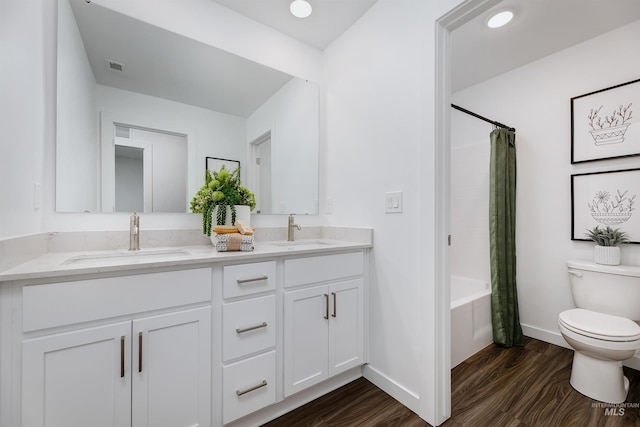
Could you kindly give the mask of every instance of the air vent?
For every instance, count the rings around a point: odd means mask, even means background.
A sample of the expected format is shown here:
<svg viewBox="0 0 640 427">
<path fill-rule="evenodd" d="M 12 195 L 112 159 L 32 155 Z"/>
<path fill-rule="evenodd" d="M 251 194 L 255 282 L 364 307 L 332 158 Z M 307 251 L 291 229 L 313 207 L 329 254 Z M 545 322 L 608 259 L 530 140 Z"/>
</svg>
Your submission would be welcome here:
<svg viewBox="0 0 640 427">
<path fill-rule="evenodd" d="M 129 139 L 130 137 L 130 129 L 131 128 L 120 125 L 115 124 L 115 135 L 116 137 L 125 138 Z"/>
<path fill-rule="evenodd" d="M 106 61 L 107 67 L 112 70 L 115 71 L 119 72 L 123 72 L 124 68 L 124 64 L 116 62 L 117 61 L 107 60 Z"/>
</svg>

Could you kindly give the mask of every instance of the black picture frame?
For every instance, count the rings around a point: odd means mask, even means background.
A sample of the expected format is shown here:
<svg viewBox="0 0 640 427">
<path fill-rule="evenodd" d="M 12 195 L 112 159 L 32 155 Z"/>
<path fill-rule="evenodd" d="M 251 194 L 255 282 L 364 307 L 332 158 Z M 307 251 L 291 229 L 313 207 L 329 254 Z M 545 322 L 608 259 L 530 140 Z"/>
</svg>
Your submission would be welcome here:
<svg viewBox="0 0 640 427">
<path fill-rule="evenodd" d="M 240 161 L 236 160 L 227 159 L 214 157 L 206 157 L 206 163 L 205 168 L 211 172 L 217 172 L 221 169 L 222 165 L 225 165 L 227 170 L 230 172 L 234 171 L 236 168 L 240 168 Z"/>
<path fill-rule="evenodd" d="M 595 226 L 609 226 L 620 229 L 628 234 L 631 243 L 640 244 L 640 211 L 637 207 L 640 197 L 640 168 L 584 173 L 571 175 L 571 239 L 588 241 L 584 233 Z"/>
<path fill-rule="evenodd" d="M 571 98 L 571 160 L 572 164 L 640 155 L 640 79 L 631 81 L 581 95 Z"/>
</svg>

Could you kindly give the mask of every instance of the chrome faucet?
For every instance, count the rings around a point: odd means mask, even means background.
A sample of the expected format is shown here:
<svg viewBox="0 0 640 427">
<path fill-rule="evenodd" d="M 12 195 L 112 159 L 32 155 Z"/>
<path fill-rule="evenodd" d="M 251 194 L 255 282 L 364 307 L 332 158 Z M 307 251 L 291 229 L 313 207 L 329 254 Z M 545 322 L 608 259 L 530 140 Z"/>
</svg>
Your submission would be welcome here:
<svg viewBox="0 0 640 427">
<path fill-rule="evenodd" d="M 301 226 L 294 223 L 294 218 L 293 214 L 290 214 L 288 220 L 288 234 L 287 241 L 294 241 L 294 227 L 301 231 Z"/>
<path fill-rule="evenodd" d="M 139 244 L 139 240 L 140 230 L 139 228 L 140 224 L 140 219 L 138 215 L 134 212 L 130 219 L 130 243 L 129 250 L 131 251 L 140 250 Z"/>
</svg>

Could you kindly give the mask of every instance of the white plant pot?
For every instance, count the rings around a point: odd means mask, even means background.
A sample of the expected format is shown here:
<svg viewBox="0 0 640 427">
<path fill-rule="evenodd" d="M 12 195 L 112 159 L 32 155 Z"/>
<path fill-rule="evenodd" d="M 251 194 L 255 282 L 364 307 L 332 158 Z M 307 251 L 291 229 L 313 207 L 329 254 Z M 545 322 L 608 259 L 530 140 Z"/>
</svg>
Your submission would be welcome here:
<svg viewBox="0 0 640 427">
<path fill-rule="evenodd" d="M 620 265 L 620 248 L 617 246 L 604 246 L 596 245 L 594 251 L 594 261 L 599 264 L 610 265 Z"/>
<path fill-rule="evenodd" d="M 239 220 L 244 221 L 247 226 L 250 226 L 250 213 L 251 215 L 250 207 L 246 205 L 235 205 L 236 213 L 236 221 Z M 236 225 L 231 223 L 232 214 L 230 206 L 226 206 L 226 213 L 225 224 L 221 224 L 227 226 Z M 213 227 L 219 224 L 216 224 L 216 221 L 218 206 L 216 206 L 212 213 L 213 222 L 212 223 Z"/>
</svg>

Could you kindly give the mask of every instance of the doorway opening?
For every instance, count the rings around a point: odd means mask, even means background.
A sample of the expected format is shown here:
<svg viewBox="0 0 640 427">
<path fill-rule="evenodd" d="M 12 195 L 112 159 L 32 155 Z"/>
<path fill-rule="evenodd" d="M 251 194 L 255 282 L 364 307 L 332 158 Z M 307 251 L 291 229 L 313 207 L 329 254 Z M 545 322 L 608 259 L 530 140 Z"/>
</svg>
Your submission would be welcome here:
<svg viewBox="0 0 640 427">
<path fill-rule="evenodd" d="M 250 143 L 251 149 L 251 161 L 249 171 L 250 180 L 256 200 L 256 213 L 272 213 L 272 154 L 271 131 L 269 130 Z"/>
</svg>

